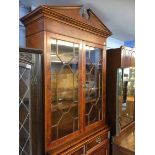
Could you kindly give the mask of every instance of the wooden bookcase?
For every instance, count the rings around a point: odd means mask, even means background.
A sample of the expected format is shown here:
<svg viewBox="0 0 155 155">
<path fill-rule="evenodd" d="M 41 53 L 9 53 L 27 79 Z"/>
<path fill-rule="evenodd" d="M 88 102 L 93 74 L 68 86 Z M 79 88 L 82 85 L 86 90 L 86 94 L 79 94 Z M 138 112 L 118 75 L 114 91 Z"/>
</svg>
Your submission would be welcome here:
<svg viewBox="0 0 155 155">
<path fill-rule="evenodd" d="M 39 48 L 43 50 L 43 58 L 44 56 L 43 65 L 44 66 L 43 73 L 43 95 L 44 99 L 43 103 L 44 109 L 43 113 L 44 117 L 44 132 L 45 148 L 44 150 L 45 154 L 72 154 L 76 155 L 85 154 L 94 154 L 92 153 L 100 154 L 100 150 L 104 150 L 104 154 L 108 155 L 109 135 L 109 128 L 106 124 L 105 120 L 106 110 L 106 38 L 112 34 L 108 29 L 90 9 L 86 10 L 81 6 L 71 6 L 67 7 L 53 6 L 47 6 L 43 5 L 34 10 L 30 13 L 22 18 L 21 19 L 26 28 L 26 47 Z M 102 149 L 101 146 L 105 146 Z"/>
<path fill-rule="evenodd" d="M 43 107 L 42 102 L 42 62 L 41 64 L 42 58 L 42 50 L 38 49 L 26 48 L 19 48 L 19 154 L 22 155 L 28 154 L 31 155 L 42 155 L 43 153 L 43 140 L 42 142 L 43 136 L 43 116 L 42 111 Z"/>
</svg>

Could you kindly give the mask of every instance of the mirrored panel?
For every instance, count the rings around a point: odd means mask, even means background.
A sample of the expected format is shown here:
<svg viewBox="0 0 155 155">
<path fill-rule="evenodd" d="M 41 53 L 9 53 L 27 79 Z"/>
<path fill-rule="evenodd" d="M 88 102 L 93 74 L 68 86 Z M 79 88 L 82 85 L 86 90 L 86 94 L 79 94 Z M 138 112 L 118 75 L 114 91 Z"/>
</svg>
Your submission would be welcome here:
<svg viewBox="0 0 155 155">
<path fill-rule="evenodd" d="M 51 121 L 52 120 L 51 124 L 52 124 L 51 128 L 52 132 L 52 140 L 56 140 L 57 139 L 65 136 L 79 129 L 79 117 L 78 113 L 79 113 L 78 84 L 78 72 L 79 50 L 79 44 L 69 42 L 55 39 L 51 39 L 51 87 L 52 99 L 51 103 L 52 115 Z"/>
<path fill-rule="evenodd" d="M 117 84 L 118 84 L 117 95 L 119 110 L 118 109 L 119 119 L 119 123 L 120 129 L 124 128 L 126 126 L 134 120 L 135 106 L 135 68 L 119 68 L 117 71 L 117 75 L 118 79 Z"/>
<path fill-rule="evenodd" d="M 102 60 L 102 51 L 101 49 L 92 47 L 86 46 L 86 81 L 85 85 L 86 89 L 86 112 L 85 110 L 86 125 L 89 125 L 97 121 L 102 120 Z"/>
</svg>

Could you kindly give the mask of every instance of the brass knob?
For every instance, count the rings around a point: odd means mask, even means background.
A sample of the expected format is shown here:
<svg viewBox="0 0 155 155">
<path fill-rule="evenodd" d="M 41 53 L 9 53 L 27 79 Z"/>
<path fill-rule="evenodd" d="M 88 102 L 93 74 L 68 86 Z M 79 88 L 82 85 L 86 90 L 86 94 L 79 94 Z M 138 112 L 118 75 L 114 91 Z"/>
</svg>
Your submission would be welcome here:
<svg viewBox="0 0 155 155">
<path fill-rule="evenodd" d="M 101 137 L 97 137 L 96 139 L 96 143 L 101 143 Z"/>
</svg>

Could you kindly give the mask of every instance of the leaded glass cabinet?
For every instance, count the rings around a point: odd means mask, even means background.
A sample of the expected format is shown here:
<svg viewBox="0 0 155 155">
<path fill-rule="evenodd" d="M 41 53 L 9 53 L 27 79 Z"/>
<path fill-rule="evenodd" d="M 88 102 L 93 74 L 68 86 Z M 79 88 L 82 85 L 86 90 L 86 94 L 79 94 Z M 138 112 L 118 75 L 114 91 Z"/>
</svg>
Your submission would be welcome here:
<svg viewBox="0 0 155 155">
<path fill-rule="evenodd" d="M 42 73 L 41 62 L 41 57 L 42 51 L 37 49 L 19 48 L 19 155 L 42 155 L 43 151 L 43 143 L 42 138 L 43 140 L 42 133 L 43 127 L 40 125 L 43 123 L 42 114 L 42 76 L 41 71 Z"/>
<path fill-rule="evenodd" d="M 87 10 L 81 6 L 60 7 L 56 6 L 40 6 L 29 14 L 22 18 L 21 20 L 26 27 L 26 46 L 33 48 L 39 48 L 43 49 L 44 62 L 43 60 L 44 67 L 43 71 L 44 81 L 43 91 L 44 97 L 44 120 L 45 124 L 44 128 L 45 148 L 45 153 L 52 154 L 72 154 L 76 155 L 87 154 L 93 154 L 95 150 L 102 151 L 107 155 L 108 153 L 109 142 L 108 138 L 109 134 L 109 127 L 106 125 L 105 118 L 106 111 L 105 110 L 106 99 L 105 95 L 106 81 L 106 38 L 112 34 L 108 29 L 90 9 Z"/>
</svg>

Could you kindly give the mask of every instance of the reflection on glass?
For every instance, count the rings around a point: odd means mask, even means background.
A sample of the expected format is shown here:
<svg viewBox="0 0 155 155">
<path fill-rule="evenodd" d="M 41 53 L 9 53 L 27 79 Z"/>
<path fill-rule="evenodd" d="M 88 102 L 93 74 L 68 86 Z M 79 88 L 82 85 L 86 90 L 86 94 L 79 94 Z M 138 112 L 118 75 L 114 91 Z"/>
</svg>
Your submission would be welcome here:
<svg viewBox="0 0 155 155">
<path fill-rule="evenodd" d="M 128 124 L 134 120 L 134 113 L 135 95 L 135 69 L 133 68 L 119 68 L 117 74 L 118 72 L 118 93 L 119 111 L 119 118 L 120 128 L 122 128 L 126 126 Z"/>
<path fill-rule="evenodd" d="M 89 125 L 93 123 L 102 119 L 102 50 L 100 49 L 87 46 L 86 47 L 86 111 L 85 115 L 86 119 L 86 125 Z"/>
<path fill-rule="evenodd" d="M 56 140 L 57 139 L 65 136 L 79 129 L 78 102 L 78 69 L 79 49 L 79 45 L 74 43 L 64 41 L 60 40 L 52 39 L 51 42 L 51 80 L 52 102 L 52 123 L 51 121 L 52 127 L 52 140 Z"/>
</svg>

